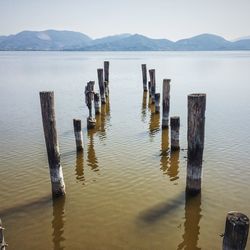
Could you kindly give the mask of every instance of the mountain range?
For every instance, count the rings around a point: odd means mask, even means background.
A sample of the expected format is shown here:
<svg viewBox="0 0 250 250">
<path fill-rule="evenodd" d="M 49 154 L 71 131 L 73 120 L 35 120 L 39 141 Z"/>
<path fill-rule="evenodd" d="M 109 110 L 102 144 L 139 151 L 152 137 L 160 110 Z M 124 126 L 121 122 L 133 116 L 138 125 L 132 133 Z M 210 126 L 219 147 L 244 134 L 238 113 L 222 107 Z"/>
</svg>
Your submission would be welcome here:
<svg viewBox="0 0 250 250">
<path fill-rule="evenodd" d="M 220 36 L 212 34 L 203 34 L 189 38 L 179 40 L 175 42 L 165 39 L 154 39 L 138 34 L 123 34 L 105 37 L 97 39 L 93 39 L 83 33 L 70 31 L 44 30 L 46 31 L 23 31 L 14 35 L 4 36 L 0 36 L 0 50 L 5 51 L 75 51 L 212 51 L 235 50 L 250 50 L 250 37 L 246 37 L 233 41 L 229 41 Z"/>
</svg>

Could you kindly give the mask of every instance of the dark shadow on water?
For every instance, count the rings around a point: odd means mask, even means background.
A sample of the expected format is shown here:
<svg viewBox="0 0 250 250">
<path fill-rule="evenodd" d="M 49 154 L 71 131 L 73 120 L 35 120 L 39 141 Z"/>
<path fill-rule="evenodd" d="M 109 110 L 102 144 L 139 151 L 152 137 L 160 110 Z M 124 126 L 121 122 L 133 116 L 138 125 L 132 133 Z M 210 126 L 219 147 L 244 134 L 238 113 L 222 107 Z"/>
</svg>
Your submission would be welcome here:
<svg viewBox="0 0 250 250">
<path fill-rule="evenodd" d="M 30 211 L 38 210 L 42 210 L 44 208 L 48 207 L 48 205 L 52 203 L 52 196 L 53 195 L 49 194 L 37 199 L 36 199 L 24 204 L 15 205 L 15 207 L 13 207 L 1 210 L 1 207 L 0 210 L 0 217 L 4 217 L 13 215 L 13 214 L 17 215 L 19 213 L 27 213 Z"/>
<path fill-rule="evenodd" d="M 98 160 L 96 156 L 94 145 L 94 139 L 95 129 L 90 129 L 87 131 L 88 137 L 88 141 L 87 158 L 87 165 L 94 171 L 99 171 Z"/>
<path fill-rule="evenodd" d="M 198 244 L 200 229 L 199 223 L 202 216 L 201 213 L 201 194 L 199 194 L 195 196 L 191 196 L 187 194 L 186 193 L 185 212 L 184 233 L 182 237 L 183 237 L 183 241 L 179 244 L 177 250 L 183 250 L 181 249 L 188 250 L 200 250 L 202 249 L 197 246 Z"/>
<path fill-rule="evenodd" d="M 185 201 L 185 192 L 181 193 L 173 199 L 170 200 L 160 204 L 158 204 L 141 213 L 139 216 L 139 221 L 143 222 L 147 224 L 152 224 L 156 223 L 165 217 L 171 215 L 172 211 L 174 211 L 180 207 Z"/>
<path fill-rule="evenodd" d="M 85 180 L 84 173 L 84 162 L 83 151 L 79 152 L 77 152 L 76 155 L 76 163 L 75 170 L 76 180 L 82 182 L 84 185 Z"/>
<path fill-rule="evenodd" d="M 53 200 L 53 212 L 52 227 L 53 231 L 52 235 L 52 239 L 54 247 L 54 250 L 62 250 L 66 248 L 62 246 L 63 241 L 65 241 L 65 239 L 63 236 L 64 232 L 65 216 L 64 205 L 65 207 L 65 196 L 58 198 Z"/>
<path fill-rule="evenodd" d="M 146 122 L 147 106 L 147 92 L 143 92 L 142 102 L 141 115 L 141 121 L 145 123 Z"/>
</svg>

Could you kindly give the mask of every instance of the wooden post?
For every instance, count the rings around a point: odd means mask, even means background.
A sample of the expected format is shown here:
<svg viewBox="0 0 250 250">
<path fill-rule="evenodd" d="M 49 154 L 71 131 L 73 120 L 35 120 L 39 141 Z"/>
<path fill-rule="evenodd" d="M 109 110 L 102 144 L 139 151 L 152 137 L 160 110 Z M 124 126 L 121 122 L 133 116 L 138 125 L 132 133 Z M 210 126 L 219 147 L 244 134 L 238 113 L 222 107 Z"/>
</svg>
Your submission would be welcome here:
<svg viewBox="0 0 250 250">
<path fill-rule="evenodd" d="M 109 61 L 104 61 L 104 81 L 109 83 Z"/>
<path fill-rule="evenodd" d="M 168 128 L 169 124 L 169 119 L 170 101 L 170 79 L 164 79 L 163 82 L 163 87 L 162 94 L 163 92 L 162 105 L 162 128 Z"/>
<path fill-rule="evenodd" d="M 96 116 L 98 114 L 100 114 L 100 107 L 99 102 L 100 100 L 99 95 L 100 94 L 96 93 L 94 95 L 94 102 L 95 112 Z"/>
<path fill-rule="evenodd" d="M 105 96 L 105 88 L 103 78 L 103 69 L 97 69 L 98 79 L 100 94 L 101 98 L 101 102 L 104 104 L 106 103 Z"/>
<path fill-rule="evenodd" d="M 149 96 L 151 99 L 151 83 L 152 82 L 148 81 L 148 86 L 149 92 Z"/>
<path fill-rule="evenodd" d="M 147 89 L 147 69 L 146 64 L 142 64 L 141 66 L 142 70 L 142 74 L 143 84 L 143 88 L 146 93 Z"/>
<path fill-rule="evenodd" d="M 4 232 L 3 234 L 4 229 L 2 225 L 2 222 L 0 217 L 0 250 L 6 250 L 6 247 L 9 245 L 5 242 L 4 237 Z"/>
<path fill-rule="evenodd" d="M 155 96 L 155 113 L 160 113 L 160 93 L 156 93 Z"/>
<path fill-rule="evenodd" d="M 104 89 L 106 100 L 109 96 L 109 82 L 105 81 L 104 82 Z"/>
<path fill-rule="evenodd" d="M 65 185 L 64 181 L 62 168 L 60 163 L 59 142 L 58 144 L 56 125 L 55 115 L 54 98 L 54 92 L 40 92 L 41 111 L 42 115 L 44 133 L 47 151 L 51 182 L 52 186 L 52 193 L 53 197 L 57 197 L 65 195 Z"/>
<path fill-rule="evenodd" d="M 155 98 L 154 100 L 155 96 L 156 86 L 155 73 L 155 69 L 150 69 L 149 72 L 150 79 L 151 85 L 151 93 L 152 103 L 155 103 Z"/>
<path fill-rule="evenodd" d="M 174 150 L 179 150 L 180 146 L 179 148 L 179 135 L 180 121 L 180 117 L 176 116 L 170 118 L 171 135 L 171 150 L 176 151 Z"/>
<path fill-rule="evenodd" d="M 87 128 L 91 128 L 95 127 L 96 121 L 93 117 L 92 107 L 92 103 L 94 99 L 94 86 L 95 82 L 93 81 L 89 81 L 91 82 L 88 82 L 86 87 L 85 88 L 85 102 L 89 110 L 89 117 L 87 119 Z"/>
<path fill-rule="evenodd" d="M 203 152 L 204 144 L 205 122 L 206 96 L 206 94 L 192 94 L 188 96 L 188 153 L 187 168 L 187 172 L 186 189 L 188 193 L 193 194 L 199 193 L 201 188 L 201 178 L 202 168 Z"/>
<path fill-rule="evenodd" d="M 82 151 L 83 149 L 83 138 L 81 126 L 81 120 L 75 119 L 73 119 L 74 132 L 75 136 L 76 146 L 77 151 Z"/>
<path fill-rule="evenodd" d="M 229 212 L 226 217 L 225 230 L 223 242 L 223 250 L 245 250 L 245 249 L 247 242 L 248 235 L 249 229 L 249 218 L 245 215 L 241 213 L 237 212 Z"/>
</svg>

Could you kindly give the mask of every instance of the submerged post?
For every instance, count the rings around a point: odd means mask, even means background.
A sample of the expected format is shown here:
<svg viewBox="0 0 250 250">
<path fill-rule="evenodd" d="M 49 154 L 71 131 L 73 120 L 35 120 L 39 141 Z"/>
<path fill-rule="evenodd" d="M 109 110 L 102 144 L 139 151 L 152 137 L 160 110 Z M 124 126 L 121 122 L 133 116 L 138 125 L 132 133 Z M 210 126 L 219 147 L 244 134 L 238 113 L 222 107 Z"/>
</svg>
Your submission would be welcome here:
<svg viewBox="0 0 250 250">
<path fill-rule="evenodd" d="M 89 81 L 91 82 L 88 82 L 86 87 L 85 88 L 85 102 L 89 110 L 89 117 L 87 119 L 87 128 L 94 128 L 96 123 L 96 121 L 94 117 L 93 118 L 92 106 L 94 105 L 92 105 L 94 98 L 94 86 L 95 82 L 93 81 Z"/>
<path fill-rule="evenodd" d="M 169 119 L 170 101 L 170 79 L 164 79 L 163 82 L 163 87 L 162 94 L 163 92 L 162 105 L 162 128 L 168 128 L 169 124 Z"/>
<path fill-rule="evenodd" d="M 143 88 L 146 93 L 147 89 L 147 69 L 146 64 L 142 64 L 141 66 L 142 70 L 142 74 L 143 84 Z"/>
<path fill-rule="evenodd" d="M 42 115 L 44 133 L 47 151 L 49 165 L 51 182 L 52 186 L 52 193 L 53 197 L 57 197 L 65 195 L 65 185 L 64 181 L 62 168 L 60 163 L 59 142 L 58 144 L 56 125 L 55 115 L 54 98 L 54 92 L 40 92 L 41 111 Z"/>
<path fill-rule="evenodd" d="M 4 232 L 3 234 L 4 229 L 2 225 L 2 222 L 0 217 L 0 249 L 2 250 L 6 250 L 6 247 L 9 245 L 5 242 L 4 237 Z"/>
<path fill-rule="evenodd" d="M 248 235 L 249 229 L 249 218 L 245 215 L 241 213 L 237 212 L 229 212 L 227 215 L 226 219 L 224 236 L 223 241 L 223 250 L 245 250 L 245 249 L 247 242 Z"/>
<path fill-rule="evenodd" d="M 151 85 L 151 93 L 152 103 L 155 103 L 155 96 L 156 86 L 155 73 L 155 69 L 150 69 L 149 72 L 150 79 Z"/>
<path fill-rule="evenodd" d="M 95 113 L 96 115 L 100 113 L 100 107 L 99 102 L 100 100 L 99 95 L 100 94 L 96 93 L 94 95 L 94 101 Z"/>
<path fill-rule="evenodd" d="M 203 152 L 204 144 L 205 122 L 206 96 L 206 94 L 189 94 L 188 97 L 188 153 L 187 168 L 186 191 L 191 194 L 195 194 L 200 192 L 201 186 L 201 176 L 202 170 Z"/>
<path fill-rule="evenodd" d="M 160 113 L 160 93 L 156 93 L 155 96 L 155 113 Z"/>
<path fill-rule="evenodd" d="M 101 102 L 104 104 L 106 103 L 105 94 L 105 88 L 103 78 L 103 69 L 97 69 L 98 79 L 100 94 L 101 98 Z"/>
<path fill-rule="evenodd" d="M 83 138 L 81 126 L 81 120 L 75 119 L 73 119 L 74 132 L 75 136 L 76 146 L 77 151 L 82 151 L 83 149 Z"/>
<path fill-rule="evenodd" d="M 180 117 L 176 116 L 170 118 L 171 135 L 171 150 L 174 151 L 179 150 L 180 146 L 179 145 L 179 135 L 180 121 Z"/>
</svg>

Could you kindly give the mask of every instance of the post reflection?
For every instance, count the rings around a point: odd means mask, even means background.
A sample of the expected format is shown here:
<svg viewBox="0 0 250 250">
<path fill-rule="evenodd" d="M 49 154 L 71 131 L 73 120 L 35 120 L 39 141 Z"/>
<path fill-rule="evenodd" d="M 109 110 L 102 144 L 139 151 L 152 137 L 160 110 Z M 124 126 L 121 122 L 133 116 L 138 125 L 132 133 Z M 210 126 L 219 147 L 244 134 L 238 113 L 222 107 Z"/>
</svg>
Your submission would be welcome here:
<svg viewBox="0 0 250 250">
<path fill-rule="evenodd" d="M 151 103 L 151 98 L 149 98 L 148 106 L 149 108 L 150 113 L 149 128 L 149 133 L 150 137 L 154 137 L 160 130 L 160 113 L 155 113 L 155 105 Z"/>
<path fill-rule="evenodd" d="M 95 118 L 98 119 L 99 119 L 99 124 L 100 125 L 96 126 L 96 129 L 100 138 L 100 140 L 104 140 L 106 137 L 106 129 L 109 127 L 110 123 L 110 117 L 111 119 L 110 110 L 110 104 L 108 96 L 106 99 L 106 103 L 101 105 L 101 114 L 100 114 Z"/>
<path fill-rule="evenodd" d="M 178 172 L 179 174 L 179 156 L 180 152 L 178 151 L 171 151 L 170 158 L 170 165 L 167 171 L 168 176 L 170 177 L 170 181 L 175 181 L 179 179 Z"/>
<path fill-rule="evenodd" d="M 85 179 L 84 174 L 84 164 L 83 151 L 78 151 L 76 155 L 76 163 L 75 170 L 76 180 L 84 183 Z"/>
<path fill-rule="evenodd" d="M 186 193 L 185 211 L 185 215 L 184 230 L 183 239 L 182 243 L 179 244 L 177 249 L 179 250 L 183 249 L 188 250 L 199 250 L 202 249 L 198 247 L 199 233 L 200 228 L 199 225 L 200 220 L 202 216 L 201 213 L 201 194 L 199 194 L 195 196 L 190 196 Z"/>
<path fill-rule="evenodd" d="M 87 158 L 87 163 L 90 168 L 94 171 L 99 171 L 98 164 L 98 159 L 97 159 L 94 147 L 94 135 L 96 131 L 96 129 L 91 129 L 89 130 L 88 131 L 88 141 Z"/>
<path fill-rule="evenodd" d="M 147 104 L 147 92 L 143 92 L 142 104 L 141 113 L 141 121 L 144 122 L 146 121 Z"/>
<path fill-rule="evenodd" d="M 52 239 L 54 247 L 54 250 L 62 250 L 66 248 L 61 244 L 66 240 L 65 239 L 63 236 L 64 231 L 65 215 L 64 207 L 65 205 L 65 196 L 55 199 L 53 199 L 53 210 L 52 229 L 53 227 Z"/>
<path fill-rule="evenodd" d="M 169 166 L 169 133 L 168 129 L 164 129 L 163 131 L 162 129 L 161 146 L 161 156 L 160 163 L 161 167 L 160 168 L 163 172 L 165 175 Z"/>
</svg>

